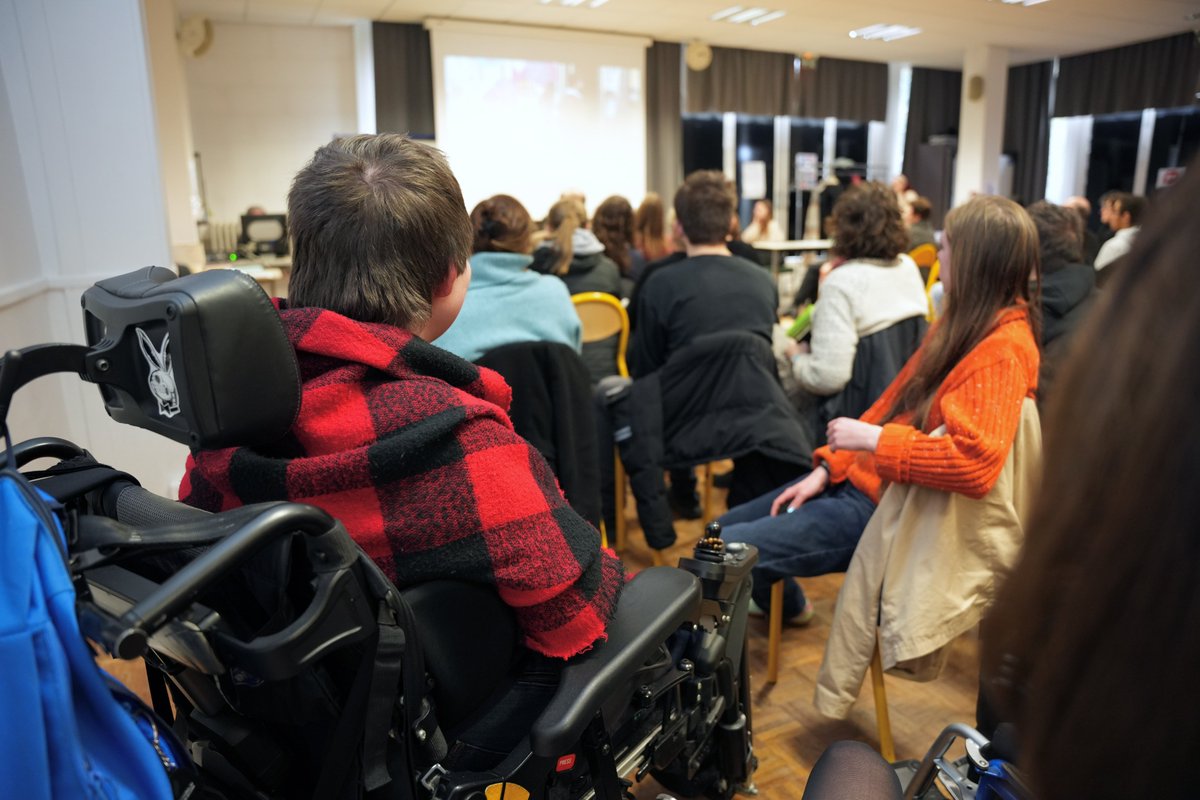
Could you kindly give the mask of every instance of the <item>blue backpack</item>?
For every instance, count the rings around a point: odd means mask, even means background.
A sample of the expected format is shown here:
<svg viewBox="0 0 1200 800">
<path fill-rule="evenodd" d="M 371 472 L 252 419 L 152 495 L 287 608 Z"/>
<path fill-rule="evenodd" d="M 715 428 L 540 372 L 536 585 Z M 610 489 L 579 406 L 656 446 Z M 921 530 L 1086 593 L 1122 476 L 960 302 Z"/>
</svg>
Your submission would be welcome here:
<svg viewBox="0 0 1200 800">
<path fill-rule="evenodd" d="M 68 568 L 65 538 L 56 515 L 57 504 L 12 469 L 0 469 L 0 676 L 0 703 L 6 728 L 0 753 L 0 786 L 5 796 L 33 800 L 56 798 L 119 800 L 154 800 L 174 797 L 169 771 L 190 772 L 190 765 L 169 730 L 143 704 L 99 669 L 80 631 L 75 608 L 76 596 Z"/>
</svg>

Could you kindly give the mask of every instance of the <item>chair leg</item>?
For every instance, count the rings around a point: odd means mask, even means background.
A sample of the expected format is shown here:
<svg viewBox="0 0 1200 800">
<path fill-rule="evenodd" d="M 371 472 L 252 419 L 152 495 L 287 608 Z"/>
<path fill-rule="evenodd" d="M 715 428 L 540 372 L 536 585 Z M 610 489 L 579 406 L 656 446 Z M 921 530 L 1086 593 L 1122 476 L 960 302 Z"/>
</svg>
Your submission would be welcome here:
<svg viewBox="0 0 1200 800">
<path fill-rule="evenodd" d="M 666 562 L 663 551 L 651 548 L 651 557 L 653 566 L 665 566 Z"/>
<path fill-rule="evenodd" d="M 707 528 L 708 523 L 712 521 L 714 517 L 711 506 L 713 491 L 713 478 L 712 461 L 704 465 L 702 473 L 702 479 L 703 483 L 702 488 L 702 527 Z"/>
<path fill-rule="evenodd" d="M 618 448 L 614 447 L 615 479 L 615 496 L 614 500 L 615 524 L 615 548 L 619 553 L 626 548 L 626 519 L 625 515 L 626 481 L 625 473 Z"/>
<path fill-rule="evenodd" d="M 771 591 L 770 607 L 768 611 L 768 626 L 769 630 L 767 680 L 767 684 L 775 684 L 778 678 L 783 616 L 784 588 L 784 580 L 779 580 L 772 584 Z"/>
<path fill-rule="evenodd" d="M 896 761 L 896 757 L 884 684 L 882 663 L 878 642 L 876 642 L 870 668 L 876 713 L 880 752 L 884 759 L 890 763 Z"/>
<path fill-rule="evenodd" d="M 601 545 L 602 549 L 609 549 L 609 542 L 604 521 L 602 519 L 600 522 L 599 530 L 601 537 Z"/>
</svg>

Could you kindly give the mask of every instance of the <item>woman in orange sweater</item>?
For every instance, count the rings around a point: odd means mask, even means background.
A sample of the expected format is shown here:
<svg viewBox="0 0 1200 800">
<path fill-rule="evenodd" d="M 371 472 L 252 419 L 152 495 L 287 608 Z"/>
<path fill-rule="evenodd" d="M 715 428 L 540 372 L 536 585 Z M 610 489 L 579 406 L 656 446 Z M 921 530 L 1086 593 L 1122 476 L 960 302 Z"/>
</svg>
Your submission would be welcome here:
<svg viewBox="0 0 1200 800">
<path fill-rule="evenodd" d="M 845 571 L 886 482 L 909 483 L 979 498 L 987 494 L 1003 468 L 1017 430 L 1023 399 L 1035 394 L 1039 362 L 1037 304 L 1030 294 L 1039 276 L 1037 231 L 1025 211 L 1006 198 L 976 197 L 948 214 L 939 255 L 948 304 L 944 315 L 887 390 L 860 419 L 836 418 L 827 425 L 827 445 L 814 452 L 814 470 L 798 482 L 732 509 L 720 519 L 724 539 L 754 544 L 759 551 L 752 596 L 762 609 L 769 604 L 769 586 L 776 580 Z M 784 616 L 799 624 L 812 618 L 812 609 L 795 579 L 786 583 Z M 929 434 L 944 425 L 946 435 Z"/>
</svg>

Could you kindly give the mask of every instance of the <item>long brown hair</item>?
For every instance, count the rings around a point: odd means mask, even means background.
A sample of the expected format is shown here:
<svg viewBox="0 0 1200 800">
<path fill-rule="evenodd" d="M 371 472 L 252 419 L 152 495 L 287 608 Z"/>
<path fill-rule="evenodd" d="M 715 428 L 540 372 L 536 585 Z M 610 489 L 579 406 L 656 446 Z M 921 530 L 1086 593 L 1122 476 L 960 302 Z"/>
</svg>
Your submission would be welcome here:
<svg viewBox="0 0 1200 800">
<path fill-rule="evenodd" d="M 1039 306 L 1040 262 L 1036 228 L 1026 212 L 1013 201 L 997 196 L 979 196 L 952 210 L 946 217 L 944 235 L 948 236 L 952 256 L 945 314 L 930 332 L 914 372 L 901 391 L 888 415 L 889 420 L 912 411 L 914 426 L 923 427 L 934 396 L 950 372 L 995 326 L 1002 311 L 1020 305 L 1027 307 L 1035 341 L 1040 341 Z"/>
<path fill-rule="evenodd" d="M 628 274 L 632 263 L 631 250 L 633 239 L 634 217 L 632 207 L 628 200 L 620 196 L 610 196 L 597 207 L 592 223 L 592 231 L 604 246 L 606 255 L 616 263 L 624 276 Z"/>
<path fill-rule="evenodd" d="M 1150 222 L 1139 234 L 1129 255 L 1107 269 L 1117 270 L 1082 328 L 1078 330 L 1047 411 L 1043 491 L 1034 508 L 1021 560 L 1002 589 L 984 636 L 984 689 L 1016 725 L 1026 776 L 1036 797 L 1179 798 L 1196 794 L 1195 753 L 1200 741 L 1200 566 L 1200 425 L 1195 408 L 1200 392 L 1200 302 L 1195 265 L 1200 239 L 1194 211 L 1200 202 L 1200 161 L 1193 161 L 1181 183 L 1157 195 Z"/>
<path fill-rule="evenodd" d="M 566 275 L 574 255 L 573 246 L 573 237 L 576 230 L 586 222 L 586 212 L 581 202 L 573 198 L 561 199 L 552 206 L 546 218 L 546 224 L 551 232 L 552 247 L 555 254 L 555 260 L 551 270 L 555 275 Z"/>
<path fill-rule="evenodd" d="M 473 252 L 507 252 L 528 254 L 532 247 L 533 224 L 529 213 L 517 199 L 509 195 L 499 194 L 480 202 L 471 212 L 471 219 L 475 233 Z"/>
<path fill-rule="evenodd" d="M 634 246 L 641 250 L 647 261 L 654 261 L 664 257 L 672 252 L 673 248 L 665 233 L 665 209 L 662 199 L 657 193 L 649 192 L 637 209 L 634 220 Z"/>
</svg>

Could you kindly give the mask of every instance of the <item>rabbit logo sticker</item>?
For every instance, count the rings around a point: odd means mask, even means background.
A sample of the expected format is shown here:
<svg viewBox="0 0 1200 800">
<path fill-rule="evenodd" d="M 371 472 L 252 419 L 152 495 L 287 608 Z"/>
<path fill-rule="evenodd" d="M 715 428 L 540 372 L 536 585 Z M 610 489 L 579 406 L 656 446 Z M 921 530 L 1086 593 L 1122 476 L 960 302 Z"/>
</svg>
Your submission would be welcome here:
<svg viewBox="0 0 1200 800">
<path fill-rule="evenodd" d="M 148 383 L 151 392 L 157 401 L 159 414 L 166 418 L 172 418 L 180 412 L 179 399 L 170 356 L 168 351 L 169 333 L 165 334 L 160 348 L 156 349 L 147 335 L 141 328 L 137 328 L 136 333 L 140 343 L 141 351 L 149 366 Z"/>
</svg>

